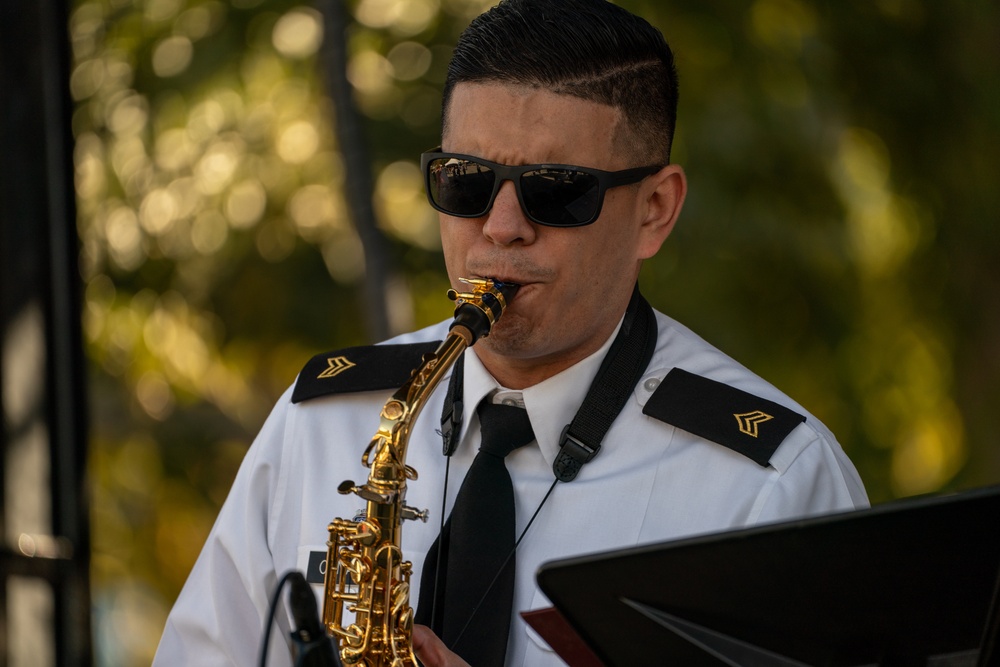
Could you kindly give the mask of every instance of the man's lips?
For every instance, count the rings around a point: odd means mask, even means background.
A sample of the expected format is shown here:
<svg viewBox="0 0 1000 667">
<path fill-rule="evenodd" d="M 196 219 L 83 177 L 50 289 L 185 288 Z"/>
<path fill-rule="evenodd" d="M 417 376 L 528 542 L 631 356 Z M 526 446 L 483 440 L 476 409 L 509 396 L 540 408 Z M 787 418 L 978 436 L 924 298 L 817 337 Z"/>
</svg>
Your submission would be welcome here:
<svg viewBox="0 0 1000 667">
<path fill-rule="evenodd" d="M 532 281 L 520 278 L 506 277 L 502 277 L 490 275 L 488 278 L 502 283 L 516 286 L 516 288 L 513 295 L 509 297 L 509 301 L 512 302 L 526 293 L 535 283 Z"/>
<path fill-rule="evenodd" d="M 478 278 L 495 280 L 504 283 L 514 284 L 523 287 L 534 283 L 543 282 L 542 276 L 535 276 L 528 274 L 520 274 L 504 273 L 499 272 L 475 272 L 473 275 Z"/>
<path fill-rule="evenodd" d="M 477 276 L 488 276 L 494 279 L 521 285 L 526 285 L 532 283 L 552 281 L 556 276 L 556 271 L 543 263 L 544 257 L 537 261 L 526 253 L 493 251 L 479 255 L 466 257 L 463 263 L 465 270 Z"/>
</svg>

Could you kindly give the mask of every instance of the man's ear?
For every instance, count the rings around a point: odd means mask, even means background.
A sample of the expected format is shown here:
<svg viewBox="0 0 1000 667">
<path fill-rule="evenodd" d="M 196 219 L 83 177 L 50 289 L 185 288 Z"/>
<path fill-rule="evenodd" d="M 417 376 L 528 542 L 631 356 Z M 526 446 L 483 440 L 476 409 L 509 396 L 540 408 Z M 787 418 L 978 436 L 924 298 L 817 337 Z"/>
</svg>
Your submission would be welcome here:
<svg viewBox="0 0 1000 667">
<path fill-rule="evenodd" d="M 642 191 L 645 195 L 645 216 L 640 230 L 639 259 L 647 259 L 655 255 L 673 230 L 681 211 L 686 196 L 687 188 L 686 176 L 681 165 L 672 164 L 664 167 L 658 172 L 647 178 L 642 185 Z"/>
</svg>

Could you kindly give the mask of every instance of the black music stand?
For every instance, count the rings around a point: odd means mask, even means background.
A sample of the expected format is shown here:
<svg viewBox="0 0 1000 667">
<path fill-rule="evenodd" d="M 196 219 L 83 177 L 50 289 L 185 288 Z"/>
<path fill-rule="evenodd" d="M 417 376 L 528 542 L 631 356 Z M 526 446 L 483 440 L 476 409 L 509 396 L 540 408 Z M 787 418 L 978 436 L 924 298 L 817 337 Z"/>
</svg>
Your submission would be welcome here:
<svg viewBox="0 0 1000 667">
<path fill-rule="evenodd" d="M 870 666 L 999 667 L 1000 657 L 1000 486 L 954 495 L 894 502 L 870 509 L 545 563 L 536 576 L 543 591 L 606 665 L 647 665 L 773 667 L 849 667 Z"/>
</svg>

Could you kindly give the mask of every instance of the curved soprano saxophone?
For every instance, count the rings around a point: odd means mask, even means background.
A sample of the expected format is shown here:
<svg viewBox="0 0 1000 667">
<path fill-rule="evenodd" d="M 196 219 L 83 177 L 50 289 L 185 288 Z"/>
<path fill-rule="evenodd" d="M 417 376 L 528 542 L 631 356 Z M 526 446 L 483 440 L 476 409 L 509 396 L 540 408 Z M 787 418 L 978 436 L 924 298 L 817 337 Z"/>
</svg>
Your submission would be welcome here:
<svg viewBox="0 0 1000 667">
<path fill-rule="evenodd" d="M 457 302 L 454 321 L 446 338 L 434 353 L 427 355 L 408 381 L 383 406 L 379 428 L 362 456 L 362 463 L 371 470 L 367 483 L 360 487 L 348 480 L 337 487 L 341 494 L 354 493 L 367 501 L 366 517 L 359 522 L 337 518 L 330 522 L 323 610 L 323 621 L 327 631 L 337 642 L 342 662 L 367 667 L 414 667 L 418 665 L 412 650 L 413 609 L 409 605 L 409 584 L 412 564 L 403 560 L 401 545 L 401 520 L 427 519 L 427 512 L 405 505 L 406 482 L 417 478 L 417 472 L 405 463 L 407 446 L 412 426 L 430 394 L 464 350 L 489 333 L 519 286 L 487 280 L 464 280 L 474 288 L 471 293 L 448 292 L 449 297 Z M 345 627 L 343 623 L 344 606 L 354 614 L 354 622 Z"/>
</svg>

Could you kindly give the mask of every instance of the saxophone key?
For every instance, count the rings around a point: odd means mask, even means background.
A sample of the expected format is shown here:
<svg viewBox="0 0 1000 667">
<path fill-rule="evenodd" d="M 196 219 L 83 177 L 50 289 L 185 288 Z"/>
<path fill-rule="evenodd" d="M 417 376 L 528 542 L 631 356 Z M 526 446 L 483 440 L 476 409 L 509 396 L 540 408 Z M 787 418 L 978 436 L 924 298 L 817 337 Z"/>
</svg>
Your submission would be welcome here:
<svg viewBox="0 0 1000 667">
<path fill-rule="evenodd" d="M 425 523 L 428 521 L 429 515 L 429 509 L 419 510 L 413 506 L 404 505 L 401 509 L 401 518 L 404 520 L 414 520 L 418 519 Z"/>
</svg>

